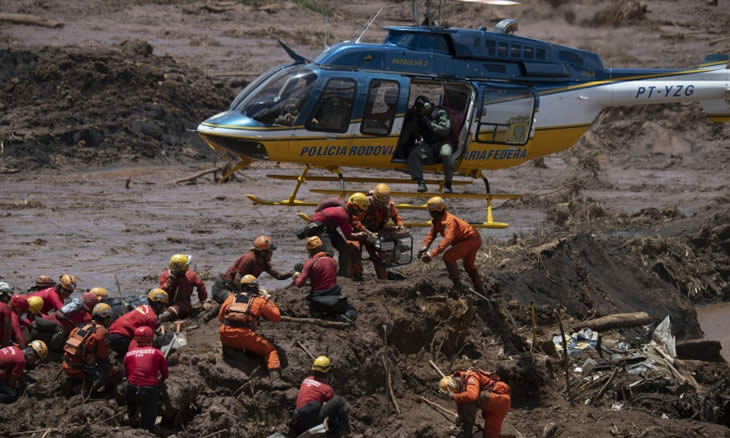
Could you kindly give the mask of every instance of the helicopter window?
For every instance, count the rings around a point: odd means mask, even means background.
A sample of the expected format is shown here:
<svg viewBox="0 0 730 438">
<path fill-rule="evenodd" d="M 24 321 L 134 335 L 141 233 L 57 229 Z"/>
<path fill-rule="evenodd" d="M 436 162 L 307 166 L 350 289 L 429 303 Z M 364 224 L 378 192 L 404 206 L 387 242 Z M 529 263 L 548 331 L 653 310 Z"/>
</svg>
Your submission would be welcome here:
<svg viewBox="0 0 730 438">
<path fill-rule="evenodd" d="M 300 112 L 317 78 L 316 74 L 309 68 L 302 66 L 291 66 L 276 73 L 262 83 L 240 102 L 236 110 L 257 121 L 266 124 L 276 124 L 288 126 L 293 126 L 298 118 Z"/>
<path fill-rule="evenodd" d="M 566 51 L 561 51 L 559 57 L 560 60 L 566 62 L 578 65 L 582 65 L 583 63 L 583 58 L 578 55 L 572 52 Z"/>
<path fill-rule="evenodd" d="M 496 52 L 496 41 L 489 39 L 487 39 L 485 43 L 486 46 L 488 50 L 488 56 L 495 56 Z"/>
<path fill-rule="evenodd" d="M 512 44 L 511 47 L 511 57 L 515 58 L 516 57 L 517 58 L 521 57 L 521 45 L 516 44 Z"/>
<path fill-rule="evenodd" d="M 502 57 L 507 57 L 508 49 L 508 44 L 504 42 L 500 42 L 499 41 L 498 46 L 497 56 Z"/>
<path fill-rule="evenodd" d="M 474 43 L 474 47 L 479 47 L 480 45 L 480 39 L 478 36 L 473 38 Z"/>
<path fill-rule="evenodd" d="M 543 48 L 539 48 L 539 46 L 536 50 L 536 59 L 543 60 L 546 58 L 546 50 Z"/>
<path fill-rule="evenodd" d="M 527 143 L 534 114 L 534 97 L 527 89 L 520 89 L 485 87 L 482 113 L 477 136 L 478 142 L 518 145 L 523 145 Z"/>
<path fill-rule="evenodd" d="M 400 90 L 398 82 L 387 80 L 373 80 L 370 84 L 370 88 L 364 115 L 361 126 L 361 133 L 368 135 L 389 135 L 391 131 L 396 112 Z"/>
<path fill-rule="evenodd" d="M 533 47 L 525 46 L 523 49 L 523 57 L 527 59 L 532 59 L 533 57 L 534 50 Z"/>
<path fill-rule="evenodd" d="M 350 79 L 342 79 L 338 78 L 329 80 L 312 115 L 307 124 L 307 129 L 319 131 L 334 132 L 338 132 L 342 133 L 346 132 L 349 126 L 356 89 L 356 84 L 354 80 Z"/>
</svg>

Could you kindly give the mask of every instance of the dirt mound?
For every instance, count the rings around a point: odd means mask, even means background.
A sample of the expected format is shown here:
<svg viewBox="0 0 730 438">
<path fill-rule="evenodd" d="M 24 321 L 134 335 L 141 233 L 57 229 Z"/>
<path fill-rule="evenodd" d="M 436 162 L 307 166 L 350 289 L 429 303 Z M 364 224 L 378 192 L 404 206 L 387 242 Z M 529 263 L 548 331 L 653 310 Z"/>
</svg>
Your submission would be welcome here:
<svg viewBox="0 0 730 438">
<path fill-rule="evenodd" d="M 648 11 L 648 6 L 646 2 L 634 0 L 619 0 L 621 1 L 610 2 L 608 6 L 596 12 L 592 18 L 581 23 L 584 26 L 600 26 L 611 25 L 617 27 L 623 25 L 629 25 L 638 23 L 644 19 Z"/>
<path fill-rule="evenodd" d="M 161 162 L 202 158 L 211 154 L 194 133 L 186 132 L 206 117 L 227 106 L 228 92 L 221 92 L 201 72 L 179 64 L 171 58 L 151 56 L 152 48 L 147 42 L 137 40 L 121 43 L 122 52 L 108 49 L 49 48 L 30 51 L 6 49 L 0 51 L 0 78 L 4 84 L 0 89 L 0 137 L 4 142 L 2 165 L 6 172 L 31 169 L 36 167 L 99 166 L 123 161 L 150 160 Z"/>
</svg>

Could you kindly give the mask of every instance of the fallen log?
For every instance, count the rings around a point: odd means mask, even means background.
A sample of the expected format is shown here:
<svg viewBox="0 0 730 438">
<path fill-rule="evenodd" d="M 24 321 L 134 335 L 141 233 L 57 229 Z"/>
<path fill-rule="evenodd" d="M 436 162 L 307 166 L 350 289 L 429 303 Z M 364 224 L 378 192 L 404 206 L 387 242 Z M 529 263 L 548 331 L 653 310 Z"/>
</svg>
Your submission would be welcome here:
<svg viewBox="0 0 730 438">
<path fill-rule="evenodd" d="M 325 327 L 329 327 L 346 328 L 351 327 L 350 323 L 334 321 L 325 320 L 314 318 L 302 318 L 286 316 L 281 316 L 281 321 L 292 322 L 306 323 L 320 325 Z"/>
<path fill-rule="evenodd" d="M 224 170 L 222 166 L 211 168 L 197 173 L 191 176 L 182 178 L 172 181 L 173 184 L 178 184 L 180 183 L 193 181 L 199 178 L 208 174 Z"/>
<path fill-rule="evenodd" d="M 315 360 L 315 356 L 299 341 L 296 342 L 296 343 L 313 361 Z"/>
<path fill-rule="evenodd" d="M 0 13 L 0 21 L 2 21 L 16 24 L 33 25 L 44 27 L 55 28 L 63 27 L 65 23 L 57 21 L 50 20 L 34 15 L 14 13 Z"/>
<path fill-rule="evenodd" d="M 442 412 L 457 418 L 457 413 L 453 411 L 443 407 L 436 403 L 431 401 L 423 396 L 419 396 L 419 398 L 430 406 Z"/>
<path fill-rule="evenodd" d="M 634 313 L 625 313 L 608 315 L 583 322 L 579 324 L 580 327 L 591 328 L 589 329 L 600 331 L 617 328 L 634 327 L 653 323 L 655 319 L 651 317 L 645 312 L 636 312 Z"/>
</svg>

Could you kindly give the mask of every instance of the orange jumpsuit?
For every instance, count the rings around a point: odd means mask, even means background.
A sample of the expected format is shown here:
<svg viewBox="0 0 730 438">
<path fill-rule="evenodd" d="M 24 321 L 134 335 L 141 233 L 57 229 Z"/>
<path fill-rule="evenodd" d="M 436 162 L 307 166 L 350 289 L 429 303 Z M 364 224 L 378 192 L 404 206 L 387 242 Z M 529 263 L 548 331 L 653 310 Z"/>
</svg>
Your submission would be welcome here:
<svg viewBox="0 0 730 438">
<path fill-rule="evenodd" d="M 367 211 L 362 213 L 358 216 L 353 216 L 352 220 L 353 232 L 368 230 L 372 232 L 378 233 L 384 230 L 389 219 L 393 221 L 396 226 L 403 226 L 403 222 L 392 200 L 387 205 L 383 205 L 377 202 L 370 193 L 368 196 L 370 203 Z M 379 279 L 388 279 L 386 268 L 380 259 L 378 252 L 374 245 L 361 240 L 360 245 L 365 247 L 373 264 L 374 268 Z M 362 272 L 362 262 L 360 250 L 353 257 L 351 264 L 353 273 Z"/>
<path fill-rule="evenodd" d="M 94 321 L 83 324 L 75 328 L 70 332 L 69 339 L 75 336 L 83 337 L 80 331 L 94 329 L 93 333 L 87 336 L 80 348 L 80 353 L 72 356 L 68 351 L 64 351 L 63 368 L 66 374 L 71 377 L 77 379 L 83 379 L 85 375 L 84 370 L 95 367 L 109 367 L 109 349 L 107 341 L 108 333 L 107 329 Z"/>
<path fill-rule="evenodd" d="M 274 303 L 265 297 L 253 295 L 248 300 L 247 323 L 236 323 L 226 318 L 230 315 L 229 309 L 238 297 L 247 297 L 242 293 L 229 295 L 223 303 L 219 312 L 218 318 L 221 323 L 219 334 L 223 346 L 241 350 L 246 350 L 263 357 L 269 370 L 280 369 L 279 357 L 274 345 L 263 337 L 256 334 L 256 329 L 261 317 L 274 322 L 279 322 L 281 318 L 280 311 Z"/>
<path fill-rule="evenodd" d="M 478 231 L 467 222 L 446 211 L 439 221 L 434 220 L 430 231 L 424 239 L 423 246 L 428 248 L 439 233 L 444 237 L 438 246 L 430 252 L 433 257 L 438 255 L 451 245 L 450 249 L 446 251 L 443 257 L 450 278 L 457 284 L 459 276 L 456 262 L 463 258 L 463 264 L 475 287 L 478 291 L 482 290 L 483 282 L 475 264 L 476 255 L 481 245 L 481 237 Z"/>
<path fill-rule="evenodd" d="M 453 395 L 458 414 L 462 422 L 462 429 L 469 437 L 473 428 L 477 411 L 481 409 L 485 423 L 483 438 L 500 438 L 503 421 L 511 407 L 510 387 L 494 375 L 489 375 L 481 370 L 470 369 L 454 373 L 465 385 L 465 391 Z"/>
</svg>

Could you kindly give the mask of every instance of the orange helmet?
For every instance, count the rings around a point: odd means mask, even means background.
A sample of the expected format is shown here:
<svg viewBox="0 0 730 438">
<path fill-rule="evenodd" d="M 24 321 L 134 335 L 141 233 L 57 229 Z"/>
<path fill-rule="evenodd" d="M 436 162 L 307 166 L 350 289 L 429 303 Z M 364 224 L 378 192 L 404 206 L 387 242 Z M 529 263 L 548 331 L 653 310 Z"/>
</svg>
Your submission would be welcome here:
<svg viewBox="0 0 730 438">
<path fill-rule="evenodd" d="M 77 281 L 74 275 L 67 274 L 63 274 L 60 278 L 59 285 L 65 290 L 70 293 L 74 291 L 77 285 Z"/>
<path fill-rule="evenodd" d="M 56 283 L 51 276 L 47 275 L 41 275 L 36 278 L 35 283 L 36 287 L 42 288 L 46 288 L 55 286 L 57 284 Z"/>
<path fill-rule="evenodd" d="M 273 251 L 277 248 L 270 236 L 262 235 L 257 237 L 254 241 L 253 245 L 255 250 L 262 251 L 269 250 Z"/>
</svg>

